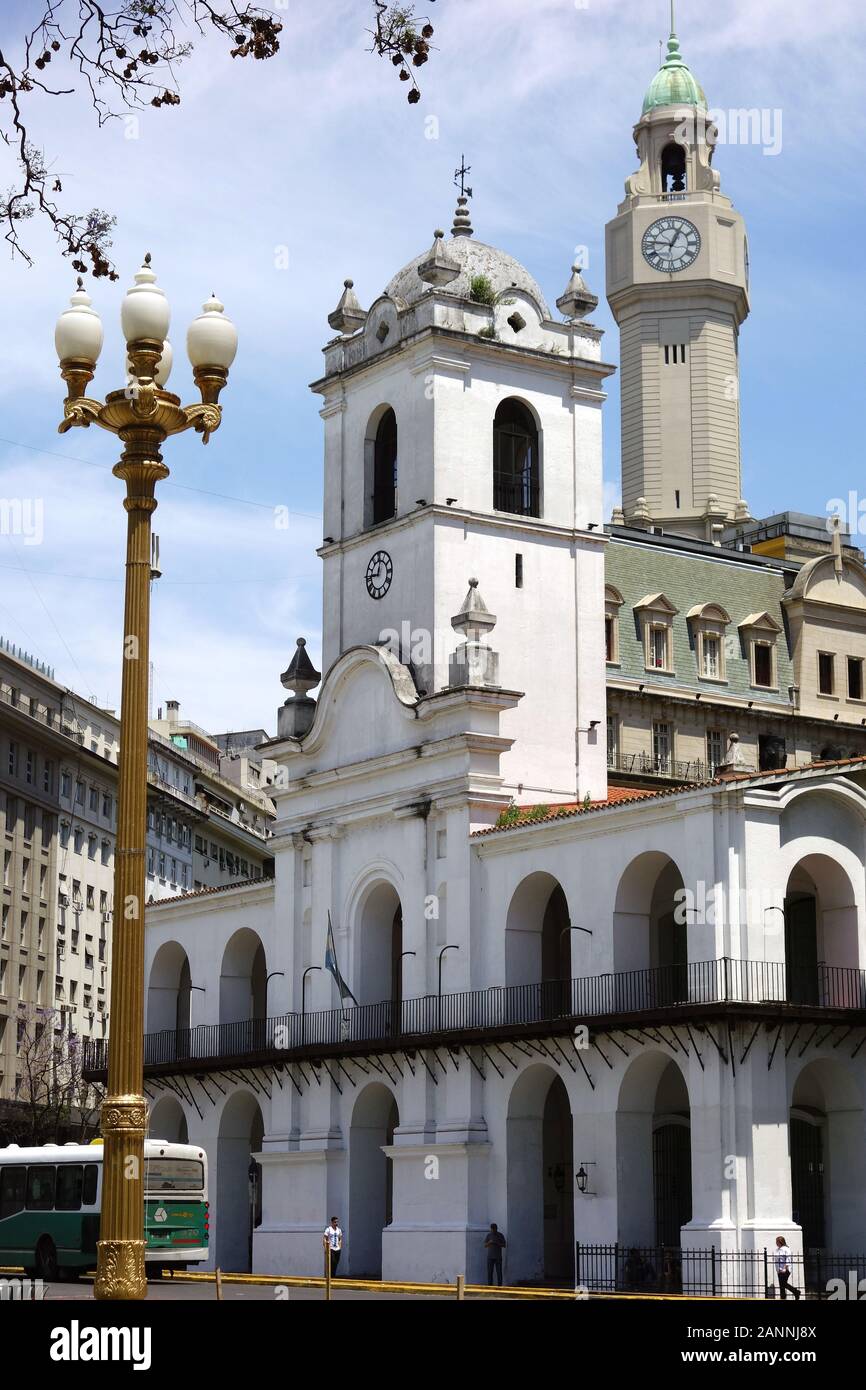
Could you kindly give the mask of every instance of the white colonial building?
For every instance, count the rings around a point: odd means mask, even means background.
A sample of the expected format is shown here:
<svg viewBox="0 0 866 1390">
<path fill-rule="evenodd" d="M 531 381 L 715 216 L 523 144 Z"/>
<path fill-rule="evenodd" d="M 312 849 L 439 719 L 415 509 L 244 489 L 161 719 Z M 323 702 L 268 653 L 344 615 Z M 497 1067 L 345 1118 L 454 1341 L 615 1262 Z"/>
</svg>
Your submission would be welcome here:
<svg viewBox="0 0 866 1390">
<path fill-rule="evenodd" d="M 212 1263 L 295 1275 L 321 1270 L 323 1225 L 336 1212 L 347 1235 L 341 1273 L 429 1280 L 484 1277 L 484 1233 L 494 1220 L 507 1234 L 507 1280 L 569 1280 L 587 1269 L 575 1247 L 642 1247 L 761 1252 L 782 1233 L 795 1251 L 866 1250 L 866 1119 L 866 760 L 856 758 L 756 774 L 733 766 L 690 788 L 607 786 L 604 552 L 600 333 L 583 319 L 595 301 L 575 271 L 552 317 L 536 281 L 511 257 L 474 239 L 462 197 L 451 236 L 408 263 L 366 312 L 347 281 L 319 382 L 325 431 L 324 676 L 320 682 L 301 641 L 282 682 L 291 691 L 265 753 L 275 764 L 274 880 L 205 889 L 148 907 L 146 1078 L 153 1134 L 203 1143 L 213 1164 Z M 716 505 L 696 486 L 682 510 L 701 527 Z M 642 228 L 649 198 L 668 195 L 651 181 L 635 191 Z M 735 510 L 740 480 L 732 473 L 719 525 Z M 714 185 L 705 171 L 701 217 L 710 219 Z M 847 582 L 862 582 L 862 565 L 846 558 Z M 647 151 L 664 123 L 653 105 Z"/>
</svg>

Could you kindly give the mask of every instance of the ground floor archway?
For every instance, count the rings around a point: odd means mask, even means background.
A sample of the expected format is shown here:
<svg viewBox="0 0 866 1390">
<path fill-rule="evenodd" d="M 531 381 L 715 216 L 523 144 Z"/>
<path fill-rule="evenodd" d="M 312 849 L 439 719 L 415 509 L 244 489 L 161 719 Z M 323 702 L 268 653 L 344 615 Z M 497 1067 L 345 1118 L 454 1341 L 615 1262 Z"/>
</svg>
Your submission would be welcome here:
<svg viewBox="0 0 866 1390">
<path fill-rule="evenodd" d="M 540 1064 L 531 1066 L 516 1080 L 510 1096 L 506 1125 L 507 1165 L 507 1207 L 505 1275 L 507 1282 L 572 1282 L 574 1275 L 574 1202 L 573 1121 L 569 1098 L 562 1080 L 551 1067 Z"/>
<path fill-rule="evenodd" d="M 252 1238 L 254 1229 L 261 1220 L 261 1172 L 250 1156 L 261 1151 L 264 1132 L 263 1116 L 256 1100 L 249 1092 L 236 1092 L 227 1101 L 221 1114 L 216 1155 L 216 1229 L 215 1256 L 216 1264 L 225 1271 L 248 1272 L 252 1269 Z"/>
<path fill-rule="evenodd" d="M 393 1093 L 384 1084 L 372 1083 L 360 1093 L 353 1108 L 349 1140 L 349 1212 L 346 1239 L 345 1265 L 340 1270 L 356 1277 L 382 1277 L 382 1234 L 393 1219 L 393 1162 L 383 1150 L 393 1144 L 395 1130 L 399 1125 L 399 1112 Z"/>
</svg>

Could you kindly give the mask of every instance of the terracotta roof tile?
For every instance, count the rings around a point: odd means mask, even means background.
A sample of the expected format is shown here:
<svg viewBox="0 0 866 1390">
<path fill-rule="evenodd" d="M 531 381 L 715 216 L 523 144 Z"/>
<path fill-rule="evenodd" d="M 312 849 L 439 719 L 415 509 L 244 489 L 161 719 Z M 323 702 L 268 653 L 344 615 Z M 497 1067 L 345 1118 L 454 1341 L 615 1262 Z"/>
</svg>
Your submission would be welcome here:
<svg viewBox="0 0 866 1390">
<path fill-rule="evenodd" d="M 204 896 L 222 893 L 234 890 L 241 887 L 273 882 L 273 876 L 269 875 L 256 878 L 247 878 L 223 885 L 218 885 L 206 887 L 155 900 L 146 904 L 147 909 L 156 908 L 168 903 L 174 903 Z"/>
<path fill-rule="evenodd" d="M 508 823 L 473 832 L 471 838 L 478 838 L 519 828 L 587 815 L 629 802 L 640 802 L 674 796 L 700 787 L 717 786 L 788 778 L 804 772 L 851 766 L 866 769 L 866 754 L 859 756 L 813 762 L 799 767 L 761 771 L 748 771 L 720 775 L 702 782 L 655 789 L 616 787 L 610 787 L 606 799 L 587 803 L 564 803 L 551 806 L 544 815 L 532 814 L 541 808 L 534 806 L 517 807 L 517 818 Z"/>
</svg>

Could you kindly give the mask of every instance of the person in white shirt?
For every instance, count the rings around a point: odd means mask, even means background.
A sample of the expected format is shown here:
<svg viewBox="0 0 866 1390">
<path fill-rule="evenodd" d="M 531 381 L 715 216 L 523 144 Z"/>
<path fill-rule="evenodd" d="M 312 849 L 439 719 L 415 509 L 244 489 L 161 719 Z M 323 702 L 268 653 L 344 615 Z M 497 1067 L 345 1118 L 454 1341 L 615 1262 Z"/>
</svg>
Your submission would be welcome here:
<svg viewBox="0 0 866 1390">
<path fill-rule="evenodd" d="M 792 1272 L 792 1254 L 783 1236 L 777 1236 L 776 1240 L 775 1263 L 780 1290 L 781 1299 L 786 1299 L 789 1289 L 796 1301 L 801 1297 L 801 1291 L 789 1283 Z"/>
<path fill-rule="evenodd" d="M 323 1235 L 323 1248 L 330 1250 L 330 1271 L 332 1276 L 336 1275 L 341 1253 L 343 1240 L 343 1232 L 339 1225 L 337 1216 L 332 1216 L 330 1223 L 325 1229 Z"/>
</svg>

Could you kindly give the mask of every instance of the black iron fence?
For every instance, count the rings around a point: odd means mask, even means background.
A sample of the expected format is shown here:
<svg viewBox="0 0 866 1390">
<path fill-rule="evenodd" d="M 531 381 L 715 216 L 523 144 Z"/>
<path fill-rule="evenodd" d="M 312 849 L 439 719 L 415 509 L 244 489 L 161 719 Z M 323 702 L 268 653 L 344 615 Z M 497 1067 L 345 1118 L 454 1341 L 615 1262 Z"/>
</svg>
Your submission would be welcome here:
<svg viewBox="0 0 866 1390">
<path fill-rule="evenodd" d="M 803 998 L 799 974 L 795 991 L 784 963 L 722 959 L 558 981 L 484 989 L 319 1011 L 161 1031 L 145 1035 L 145 1066 L 154 1066 L 195 1059 L 237 1057 L 257 1053 L 321 1050 L 347 1044 L 416 1044 L 433 1035 L 486 1033 L 525 1025 L 570 1022 L 728 1003 L 772 1006 L 776 1012 L 792 1005 L 844 1010 L 866 1010 L 866 972 L 860 969 L 819 965 L 809 1000 Z M 85 1041 L 85 1070 L 102 1072 L 107 1064 L 107 1039 Z"/>
<path fill-rule="evenodd" d="M 595 1293 L 661 1293 L 711 1297 L 796 1298 L 794 1290 L 811 1299 L 857 1299 L 860 1280 L 866 1279 L 866 1255 L 850 1255 L 818 1250 L 790 1255 L 790 1275 L 784 1290 L 776 1269 L 774 1249 L 720 1251 L 714 1248 L 688 1249 L 672 1246 L 587 1245 L 578 1243 L 575 1249 L 575 1283 Z"/>
</svg>

